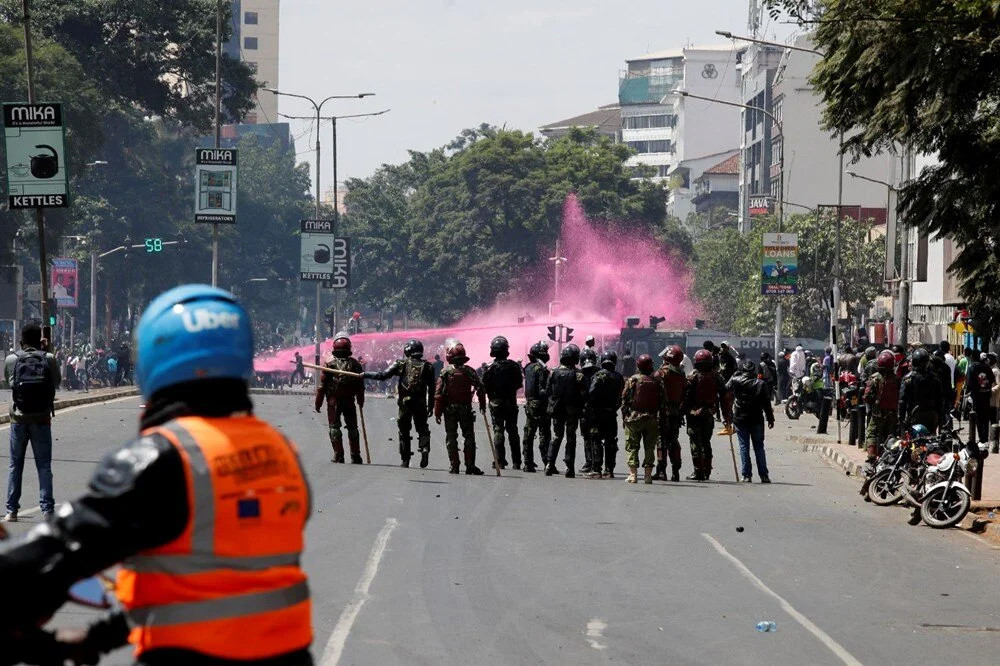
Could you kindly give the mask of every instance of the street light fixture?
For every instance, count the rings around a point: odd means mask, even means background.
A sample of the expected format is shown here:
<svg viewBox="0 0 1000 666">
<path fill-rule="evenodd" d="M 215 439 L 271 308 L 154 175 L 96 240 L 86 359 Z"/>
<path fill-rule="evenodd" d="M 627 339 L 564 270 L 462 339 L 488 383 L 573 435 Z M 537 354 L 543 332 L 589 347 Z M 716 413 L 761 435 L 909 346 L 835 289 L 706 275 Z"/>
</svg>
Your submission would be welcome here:
<svg viewBox="0 0 1000 666">
<path fill-rule="evenodd" d="M 818 50 L 759 39 L 758 38 L 736 35 L 728 31 L 716 30 L 714 34 L 736 41 L 742 41 L 785 49 L 815 54 L 825 58 L 825 53 Z"/>
<path fill-rule="evenodd" d="M 321 194 L 320 165 L 321 149 L 319 128 L 321 120 L 321 111 L 324 104 L 329 101 L 337 99 L 360 99 L 374 95 L 374 93 L 367 92 L 350 95 L 336 95 L 328 96 L 318 103 L 310 97 L 299 94 L 280 91 L 274 88 L 264 88 L 264 90 L 280 96 L 292 97 L 308 101 L 314 108 L 316 112 L 315 118 L 317 127 L 315 149 L 316 196 L 315 201 L 315 214 L 317 221 L 321 216 Z M 316 282 L 316 308 L 314 324 L 315 332 L 315 345 L 314 352 L 316 365 L 321 364 L 322 296 L 322 282 Z M 316 373 L 316 386 L 319 387 L 321 379 L 320 373 Z M 336 233 L 336 205 L 335 208 L 335 216 L 334 233 Z"/>
<path fill-rule="evenodd" d="M 781 150 L 779 156 L 779 190 L 777 199 L 778 211 L 778 233 L 782 233 L 783 229 L 784 209 L 784 187 L 785 175 L 784 160 L 785 148 L 782 122 L 772 113 L 763 108 L 741 103 L 701 96 L 679 89 L 675 89 L 670 93 L 687 98 L 699 99 L 705 101 L 760 112 L 769 117 L 778 129 L 779 139 L 781 143 Z M 779 297 L 775 309 L 774 349 L 776 354 L 781 347 L 782 335 L 782 304 Z"/>
</svg>

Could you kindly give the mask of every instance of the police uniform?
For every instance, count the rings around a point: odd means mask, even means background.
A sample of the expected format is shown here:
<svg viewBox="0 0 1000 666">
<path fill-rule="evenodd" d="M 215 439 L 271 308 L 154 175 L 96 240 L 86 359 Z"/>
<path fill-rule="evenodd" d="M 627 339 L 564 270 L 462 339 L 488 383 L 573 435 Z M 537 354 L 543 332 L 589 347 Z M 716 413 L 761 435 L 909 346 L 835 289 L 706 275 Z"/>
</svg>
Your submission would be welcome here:
<svg viewBox="0 0 1000 666">
<path fill-rule="evenodd" d="M 356 406 L 363 407 L 365 396 L 363 378 L 333 373 L 323 372 L 322 382 L 316 393 L 315 400 L 315 409 L 319 413 L 325 399 L 327 406 L 327 414 L 329 429 L 329 436 L 334 453 L 334 462 L 344 462 L 344 455 L 342 425 L 346 427 L 352 463 L 358 464 L 362 462 L 360 451 L 360 436 Z M 361 375 L 363 371 L 361 364 L 353 357 L 338 357 L 334 356 L 325 365 L 329 368 Z"/>
<path fill-rule="evenodd" d="M 418 436 L 418 449 L 421 454 L 421 467 L 426 467 L 430 446 L 430 430 L 427 421 L 432 410 L 435 384 L 433 365 L 419 357 L 412 357 L 397 360 L 387 370 L 380 372 L 364 372 L 364 378 L 385 381 L 393 377 L 398 377 L 397 398 L 398 413 L 397 420 L 400 456 L 403 466 L 408 466 L 412 455 L 411 442 L 411 423 Z"/>
<path fill-rule="evenodd" d="M 671 480 L 675 481 L 679 480 L 679 473 L 682 463 L 679 433 L 683 418 L 681 410 L 686 382 L 686 378 L 682 369 L 665 362 L 657 372 L 656 376 L 664 386 L 666 405 L 660 425 L 657 453 L 658 473 L 664 477 L 666 461 L 669 460 L 672 471 Z"/>
<path fill-rule="evenodd" d="M 524 373 L 525 419 L 523 442 L 523 458 L 525 471 L 535 471 L 533 446 L 536 432 L 539 440 L 539 452 L 541 464 L 545 466 L 548 461 L 548 451 L 551 441 L 551 422 L 547 410 L 548 395 L 547 391 L 550 371 L 542 360 L 535 360 L 525 367 Z"/>
<path fill-rule="evenodd" d="M 586 407 L 590 426 L 590 436 L 592 475 L 599 476 L 603 474 L 606 478 L 613 478 L 618 448 L 618 427 L 617 414 L 621 406 L 625 381 L 623 376 L 613 369 L 603 367 L 593 375 L 588 391 Z"/>
<path fill-rule="evenodd" d="M 638 373 L 629 378 L 625 384 L 622 405 L 626 437 L 626 461 L 630 471 L 629 482 L 635 482 L 635 471 L 639 467 L 638 452 L 641 444 L 644 449 L 642 464 L 646 474 L 646 483 L 651 483 L 656 450 L 659 440 L 659 424 L 663 418 L 666 404 L 664 388 L 660 381 L 650 374 Z"/>
<path fill-rule="evenodd" d="M 478 397 L 480 412 L 486 409 L 485 392 L 477 373 L 463 362 L 459 364 L 452 364 L 446 367 L 439 376 L 435 391 L 434 413 L 437 420 L 443 417 L 446 434 L 446 444 L 451 466 L 451 473 L 459 473 L 458 432 L 461 428 L 463 439 L 463 451 L 467 474 L 483 474 L 475 465 L 476 447 L 474 428 L 475 416 L 472 407 L 474 393 Z"/>
<path fill-rule="evenodd" d="M 507 465 L 505 445 L 509 438 L 511 460 L 515 469 L 520 469 L 521 463 L 520 437 L 517 424 L 518 416 L 517 393 L 523 386 L 522 371 L 516 362 L 507 358 L 495 358 L 485 371 L 482 379 L 488 399 L 493 431 L 493 441 L 499 466 L 504 469 Z"/>
<path fill-rule="evenodd" d="M 715 423 L 715 412 L 722 410 L 725 422 L 729 422 L 729 406 L 721 376 L 714 370 L 696 369 L 687 380 L 681 411 L 686 420 L 693 464 L 695 471 L 690 480 L 708 480 L 711 472 L 713 455 L 711 441 Z"/>
<path fill-rule="evenodd" d="M 548 385 L 548 403 L 547 412 L 552 421 L 553 435 L 547 457 L 548 466 L 547 473 L 555 473 L 555 462 L 565 437 L 566 446 L 563 460 L 567 467 L 566 475 L 571 478 L 575 476 L 576 435 L 583 406 L 583 375 L 574 367 L 562 364 L 550 373 Z"/>
<path fill-rule="evenodd" d="M 863 397 L 869 413 L 869 418 L 865 438 L 869 463 L 877 459 L 880 449 L 885 443 L 887 439 L 897 431 L 897 413 L 899 402 L 900 386 L 895 374 L 890 371 L 886 373 L 878 372 L 873 373 L 865 387 Z"/>
</svg>

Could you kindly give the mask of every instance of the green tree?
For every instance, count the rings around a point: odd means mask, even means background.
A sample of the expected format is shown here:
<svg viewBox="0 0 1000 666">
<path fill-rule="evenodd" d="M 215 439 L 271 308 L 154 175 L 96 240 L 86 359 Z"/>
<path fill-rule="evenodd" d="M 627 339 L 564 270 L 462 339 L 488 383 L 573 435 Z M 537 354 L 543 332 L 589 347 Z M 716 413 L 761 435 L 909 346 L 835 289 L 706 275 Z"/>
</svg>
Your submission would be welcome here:
<svg viewBox="0 0 1000 666">
<path fill-rule="evenodd" d="M 1000 274 L 998 208 L 1000 204 L 1000 183 L 994 175 L 1000 170 L 1000 48 L 1000 4 L 991 0 L 886 0 L 876 3 L 865 0 L 827 0 L 813 36 L 816 47 L 826 54 L 813 71 L 813 82 L 825 101 L 824 120 L 829 129 L 847 134 L 846 149 L 855 155 L 867 155 L 902 145 L 920 153 L 936 155 L 938 164 L 925 169 L 903 188 L 900 199 L 901 212 L 921 233 L 951 238 L 961 250 L 949 268 L 962 282 L 960 293 L 972 308 L 979 333 L 989 340 L 1000 330 L 1000 302 L 996 297 L 996 275 Z M 775 9 L 784 9 L 804 18 L 814 18 L 804 0 L 774 0 Z"/>
</svg>

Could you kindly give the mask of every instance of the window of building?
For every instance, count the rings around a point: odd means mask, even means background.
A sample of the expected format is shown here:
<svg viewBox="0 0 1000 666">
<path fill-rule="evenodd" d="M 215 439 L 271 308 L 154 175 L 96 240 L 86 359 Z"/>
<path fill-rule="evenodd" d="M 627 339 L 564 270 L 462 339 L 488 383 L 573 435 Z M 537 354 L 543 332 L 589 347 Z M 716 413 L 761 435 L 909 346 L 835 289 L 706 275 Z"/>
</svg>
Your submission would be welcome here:
<svg viewBox="0 0 1000 666">
<path fill-rule="evenodd" d="M 667 177 L 671 169 L 671 165 L 658 165 L 657 170 L 657 177 L 663 178 Z"/>
<path fill-rule="evenodd" d="M 626 142 L 628 146 L 640 154 L 655 153 L 666 153 L 673 152 L 672 142 L 668 140 L 655 140 L 651 141 L 634 141 Z"/>
<path fill-rule="evenodd" d="M 249 50 L 258 50 L 258 37 L 244 37 L 244 49 Z"/>
<path fill-rule="evenodd" d="M 771 156 L 772 154 L 771 164 L 774 165 L 780 164 L 781 157 L 781 153 L 783 149 L 782 141 L 776 139 L 772 144 Z"/>
<path fill-rule="evenodd" d="M 657 114 L 659 115 L 636 116 L 628 117 L 624 118 L 624 129 L 630 129 L 666 128 L 675 126 L 676 117 L 669 114 Z"/>
<path fill-rule="evenodd" d="M 258 12 L 245 11 L 244 14 L 244 25 L 257 25 L 259 21 L 258 16 Z"/>
</svg>

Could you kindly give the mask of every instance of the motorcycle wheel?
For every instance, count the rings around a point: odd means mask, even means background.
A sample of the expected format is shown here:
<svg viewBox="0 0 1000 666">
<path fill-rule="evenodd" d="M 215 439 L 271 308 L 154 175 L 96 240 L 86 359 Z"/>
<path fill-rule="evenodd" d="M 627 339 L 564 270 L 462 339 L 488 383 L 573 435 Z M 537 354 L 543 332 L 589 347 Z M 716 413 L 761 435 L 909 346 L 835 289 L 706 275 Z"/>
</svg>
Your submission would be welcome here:
<svg viewBox="0 0 1000 666">
<path fill-rule="evenodd" d="M 951 527 L 959 523 L 968 512 L 971 504 L 971 499 L 969 495 L 959 488 L 954 487 L 950 489 L 939 488 L 928 494 L 921 505 L 921 517 L 926 524 L 933 528 L 940 529 Z"/>
<path fill-rule="evenodd" d="M 879 506 L 887 506 L 897 503 L 902 499 L 905 489 L 905 470 L 894 470 L 890 468 L 877 472 L 872 479 L 868 487 L 868 498 L 875 504 Z"/>
<path fill-rule="evenodd" d="M 789 419 L 796 420 L 801 416 L 801 408 L 798 396 L 790 396 L 785 403 L 785 411 L 786 415 Z"/>
</svg>

